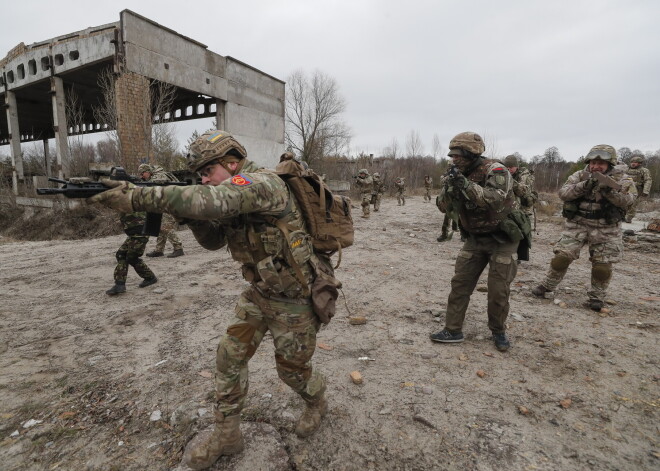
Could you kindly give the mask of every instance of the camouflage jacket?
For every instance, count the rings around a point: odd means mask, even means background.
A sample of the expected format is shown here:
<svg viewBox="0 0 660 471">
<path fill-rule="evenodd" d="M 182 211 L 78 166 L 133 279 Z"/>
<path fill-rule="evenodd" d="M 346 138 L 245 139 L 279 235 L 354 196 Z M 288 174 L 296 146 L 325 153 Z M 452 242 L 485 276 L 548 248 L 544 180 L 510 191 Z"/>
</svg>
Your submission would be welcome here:
<svg viewBox="0 0 660 471">
<path fill-rule="evenodd" d="M 171 181 L 178 181 L 174 175 L 169 172 L 165 172 L 163 168 L 158 166 L 153 165 L 153 172 L 149 180 L 149 181 L 157 183 L 161 183 Z"/>
<path fill-rule="evenodd" d="M 514 175 L 512 175 L 513 181 L 513 190 L 516 202 L 515 207 L 520 209 L 521 205 L 521 201 L 525 198 L 532 197 L 532 193 L 534 188 L 534 175 L 528 168 L 519 167 Z"/>
<path fill-rule="evenodd" d="M 433 184 L 433 180 L 432 177 L 428 177 L 428 178 L 425 177 L 424 181 L 424 185 L 425 189 L 431 189 Z"/>
<path fill-rule="evenodd" d="M 565 202 L 570 202 L 574 203 L 576 214 L 570 220 L 574 222 L 594 226 L 612 225 L 620 224 L 621 215 L 618 221 L 608 223 L 605 213 L 613 207 L 624 210 L 632 204 L 637 196 L 637 192 L 634 182 L 631 177 L 626 174 L 626 165 L 618 165 L 608 170 L 605 174 L 613 179 L 623 187 L 619 190 L 597 184 L 590 191 L 585 189 L 591 177 L 588 164 L 584 169 L 571 174 L 559 191 L 559 197 Z"/>
<path fill-rule="evenodd" d="M 373 185 L 372 194 L 383 194 L 385 190 L 384 182 L 379 178 L 374 177 L 373 180 Z"/>
<path fill-rule="evenodd" d="M 371 194 L 374 182 L 373 178 L 370 174 L 364 178 L 357 177 L 355 183 L 358 187 L 361 194 Z"/>
<path fill-rule="evenodd" d="M 465 231 L 476 234 L 491 233 L 496 231 L 500 221 L 506 218 L 514 206 L 513 183 L 512 176 L 502 163 L 480 157 L 466 174 L 469 183 L 466 188 L 458 192 L 453 190 L 449 179 L 447 179 L 436 201 L 439 209 L 443 212 L 457 212 L 461 226 Z"/>
<path fill-rule="evenodd" d="M 648 168 L 642 167 L 641 166 L 634 169 L 630 167 L 625 172 L 632 178 L 635 183 L 638 193 L 639 194 L 649 195 L 651 190 L 652 184 L 652 179 L 651 174 Z"/>
<path fill-rule="evenodd" d="M 402 193 L 405 192 L 406 187 L 405 186 L 405 181 L 402 179 L 397 179 L 396 181 L 395 179 L 394 185 L 398 193 Z"/>
<path fill-rule="evenodd" d="M 121 213 L 120 222 L 125 233 L 129 236 L 137 236 L 142 235 L 142 231 L 146 218 L 146 212 L 133 212 L 131 213 Z"/>
<path fill-rule="evenodd" d="M 179 218 L 186 218 L 197 241 L 206 249 L 217 250 L 227 246 L 233 259 L 241 263 L 244 278 L 264 295 L 291 298 L 308 297 L 293 265 L 289 263 L 290 257 L 300 266 L 305 283 L 309 285 L 316 275 L 312 265 L 320 260 L 314 253 L 302 216 L 294 197 L 290 196 L 288 188 L 282 179 L 271 171 L 260 168 L 248 159 L 240 173 L 215 186 L 205 185 L 154 187 L 135 188 L 133 196 L 133 206 L 137 209 L 156 212 L 167 212 Z M 289 240 L 275 224 L 276 218 L 289 225 Z"/>
</svg>

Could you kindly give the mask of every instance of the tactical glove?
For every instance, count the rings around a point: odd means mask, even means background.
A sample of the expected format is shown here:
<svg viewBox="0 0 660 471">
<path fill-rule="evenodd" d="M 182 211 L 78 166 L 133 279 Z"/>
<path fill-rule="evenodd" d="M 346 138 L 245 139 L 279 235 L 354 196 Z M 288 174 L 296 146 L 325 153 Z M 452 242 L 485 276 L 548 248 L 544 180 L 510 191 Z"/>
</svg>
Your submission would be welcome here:
<svg viewBox="0 0 660 471">
<path fill-rule="evenodd" d="M 86 199 L 87 204 L 99 203 L 105 206 L 123 213 L 130 213 L 134 212 L 132 201 L 133 192 L 136 187 L 135 185 L 126 181 L 104 180 L 101 182 L 110 189 Z"/>
<path fill-rule="evenodd" d="M 460 174 L 459 175 L 455 177 L 452 181 L 452 186 L 457 190 L 464 190 L 468 188 L 469 183 L 467 179 L 464 175 Z"/>
<path fill-rule="evenodd" d="M 583 182 L 583 188 L 585 192 L 586 193 L 590 193 L 594 187 L 598 184 L 598 180 L 594 178 L 589 178 L 589 179 Z"/>
</svg>

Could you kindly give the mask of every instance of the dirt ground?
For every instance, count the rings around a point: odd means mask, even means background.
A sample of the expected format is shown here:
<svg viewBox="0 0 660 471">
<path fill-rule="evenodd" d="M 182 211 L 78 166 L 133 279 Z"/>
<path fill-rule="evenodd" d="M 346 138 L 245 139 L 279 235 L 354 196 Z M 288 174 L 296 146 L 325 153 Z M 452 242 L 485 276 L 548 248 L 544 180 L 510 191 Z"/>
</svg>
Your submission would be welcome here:
<svg viewBox="0 0 660 471">
<path fill-rule="evenodd" d="M 271 339 L 268 335 L 250 363 L 250 391 L 242 418 L 247 450 L 236 456 L 219 460 L 213 470 L 656 470 L 660 468 L 659 426 L 658 316 L 660 303 L 660 251 L 657 243 L 628 241 L 624 261 L 616 265 L 609 293 L 609 312 L 594 313 L 584 307 L 590 267 L 586 255 L 572 265 L 554 299 L 538 300 L 529 291 L 543 277 L 561 229 L 560 218 L 546 217 L 540 222 L 530 261 L 521 264 L 512 291 L 508 328 L 513 346 L 506 354 L 495 351 L 486 324 L 485 276 L 473 295 L 464 326 L 466 342 L 452 346 L 431 343 L 429 334 L 442 328 L 447 297 L 460 239 L 438 244 L 441 219 L 436 207 L 415 196 L 402 208 L 389 198 L 369 220 L 361 219 L 355 208 L 356 244 L 345 252 L 337 275 L 345 283 L 337 317 L 320 331 L 314 363 L 328 378 L 329 413 L 318 432 L 308 439 L 298 439 L 292 431 L 304 403 L 276 377 Z M 189 230 L 181 230 L 186 256 L 175 259 L 146 259 L 159 278 L 158 284 L 139 290 L 137 275 L 130 269 L 126 294 L 110 298 L 104 293 L 111 285 L 115 251 L 124 239 L 120 236 L 78 241 L 15 242 L 0 238 L 0 458 L 3 470 L 177 470 L 184 446 L 198 431 L 210 425 L 216 344 L 233 314 L 233 305 L 246 285 L 226 251 L 208 252 L 196 244 Z M 367 317 L 366 325 L 349 325 L 348 315 Z M 355 370 L 363 374 L 363 385 L 353 384 L 348 375 Z"/>
</svg>

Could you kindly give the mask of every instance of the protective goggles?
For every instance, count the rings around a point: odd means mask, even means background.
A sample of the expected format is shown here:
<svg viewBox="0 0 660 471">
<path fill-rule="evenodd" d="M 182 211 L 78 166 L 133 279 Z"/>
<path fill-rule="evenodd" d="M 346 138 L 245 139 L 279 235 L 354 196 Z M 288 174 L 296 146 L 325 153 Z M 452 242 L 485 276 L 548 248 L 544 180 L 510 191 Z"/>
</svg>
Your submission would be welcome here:
<svg viewBox="0 0 660 471">
<path fill-rule="evenodd" d="M 610 162 L 615 160 L 614 156 L 610 152 L 603 150 L 591 150 L 587 155 L 585 160 L 590 161 L 595 159 L 599 159 Z"/>
</svg>

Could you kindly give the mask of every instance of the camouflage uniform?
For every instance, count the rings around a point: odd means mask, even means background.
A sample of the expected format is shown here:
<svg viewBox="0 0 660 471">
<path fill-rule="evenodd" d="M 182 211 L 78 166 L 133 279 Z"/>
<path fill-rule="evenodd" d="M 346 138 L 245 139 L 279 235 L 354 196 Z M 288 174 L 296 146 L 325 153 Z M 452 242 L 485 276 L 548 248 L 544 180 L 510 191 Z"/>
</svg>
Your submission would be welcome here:
<svg viewBox="0 0 660 471">
<path fill-rule="evenodd" d="M 400 177 L 396 179 L 394 184 L 397 192 L 397 201 L 399 206 L 404 205 L 405 205 L 405 183 L 404 178 Z"/>
<path fill-rule="evenodd" d="M 227 246 L 233 258 L 242 264 L 243 277 L 252 285 L 241 294 L 234 317 L 217 349 L 216 368 L 216 393 L 217 411 L 224 416 L 237 415 L 243 408 L 248 388 L 248 364 L 267 330 L 271 332 L 275 346 L 276 369 L 280 378 L 307 401 L 313 401 L 323 395 L 325 384 L 323 376 L 312 367 L 311 361 L 316 345 L 316 336 L 320 324 L 312 309 L 310 297 L 297 277 L 294 269 L 287 261 L 285 250 L 287 243 L 281 231 L 268 221 L 288 211 L 283 220 L 297 231 L 291 231 L 294 258 L 298 260 L 305 281 L 309 287 L 315 276 L 315 265 L 332 274 L 332 269 L 328 259 L 313 253 L 301 214 L 294 199 L 290 197 L 285 183 L 274 173 L 260 169 L 252 162 L 246 160 L 240 173 L 217 186 L 157 187 L 136 189 L 133 198 L 133 207 L 149 211 L 165 211 L 181 218 L 193 218 L 187 222 L 200 245 L 210 250 L 217 250 Z"/>
<path fill-rule="evenodd" d="M 176 232 L 177 223 L 173 216 L 164 212 L 163 214 L 160 231 L 157 239 L 156 246 L 153 252 L 147 255 L 158 254 L 163 254 L 167 239 L 172 244 L 174 253 L 179 253 L 183 254 L 183 248 L 182 243 Z M 159 166 L 148 166 L 149 170 L 144 168 L 148 165 L 144 164 L 139 167 L 138 172 L 143 169 L 152 173 L 148 181 L 161 183 L 171 181 L 178 181 L 172 174 L 165 172 L 163 168 Z"/>
<path fill-rule="evenodd" d="M 445 211 L 442 225 L 441 234 L 437 239 L 438 242 L 442 242 L 444 241 L 451 240 L 449 233 L 450 222 L 453 236 L 453 231 L 458 231 L 457 222 L 453 219 Z M 436 198 L 436 205 L 443 213 L 444 211 L 440 207 L 444 207 L 440 195 Z M 442 176 L 440 182 L 440 187 L 444 188 L 447 180 L 447 176 Z"/>
<path fill-rule="evenodd" d="M 635 184 L 638 196 L 632 205 L 627 209 L 626 218 L 626 222 L 630 223 L 635 216 L 638 204 L 642 197 L 646 198 L 650 195 L 652 184 L 652 178 L 649 169 L 642 166 L 644 161 L 643 157 L 636 155 L 631 160 L 631 164 L 626 172 L 633 180 Z M 631 166 L 633 162 L 638 162 L 640 165 L 636 167 Z"/>
<path fill-rule="evenodd" d="M 143 254 L 149 238 L 148 236 L 142 236 L 142 229 L 147 215 L 143 212 L 132 212 L 134 213 L 122 214 L 120 218 L 124 231 L 128 236 L 116 253 L 117 265 L 114 271 L 114 279 L 116 284 L 124 285 L 126 281 L 129 265 L 133 266 L 137 274 L 144 279 L 154 279 L 155 275 L 141 258 Z"/>
<path fill-rule="evenodd" d="M 427 175 L 424 179 L 425 194 L 423 200 L 425 202 L 431 202 L 432 199 L 431 194 L 432 187 L 433 183 L 433 178 Z"/>
<path fill-rule="evenodd" d="M 439 209 L 444 212 L 457 212 L 459 219 L 459 227 L 466 240 L 455 262 L 455 273 L 451 281 L 451 289 L 447 303 L 447 310 L 444 330 L 430 336 L 432 340 L 443 343 L 463 341 L 462 327 L 471 296 L 484 269 L 488 264 L 488 325 L 498 350 L 504 351 L 510 347 L 505 334 L 505 322 L 508 316 L 510 285 L 517 272 L 517 265 L 514 256 L 519 242 L 512 242 L 507 235 L 500 230 L 500 222 L 507 218 L 513 207 L 514 201 L 512 177 L 501 162 L 486 159 L 480 155 L 486 149 L 481 137 L 474 133 L 461 133 L 450 141 L 450 157 L 460 159 L 462 163 L 457 166 L 462 173 L 459 178 L 446 180 L 437 201 Z"/>
<path fill-rule="evenodd" d="M 636 194 L 634 182 L 625 172 L 625 165 L 610 166 L 604 174 L 610 176 L 623 187 L 620 191 L 593 182 L 588 164 L 584 169 L 573 173 L 559 191 L 560 198 L 565 202 L 564 213 L 566 220 L 563 233 L 553 249 L 555 255 L 551 261 L 549 270 L 543 282 L 532 291 L 537 296 L 543 296 L 546 292 L 555 290 L 565 275 L 571 263 L 579 258 L 582 247 L 588 245 L 591 264 L 591 287 L 588 291 L 589 305 L 593 310 L 599 310 L 603 305 L 607 290 L 612 274 L 612 264 L 620 261 L 623 249 L 621 223 L 625 209 L 634 201 Z M 616 156 L 615 150 L 610 146 L 601 145 L 593 147 L 592 151 L 606 151 Z"/>
<path fill-rule="evenodd" d="M 373 177 L 368 174 L 367 170 L 360 170 L 359 174 L 355 182 L 359 189 L 361 197 L 361 204 L 363 212 L 362 218 L 370 218 L 370 211 L 371 197 L 373 186 Z"/>
<path fill-rule="evenodd" d="M 519 167 L 516 172 L 512 175 L 513 179 L 513 190 L 516 198 L 515 207 L 516 209 L 520 209 L 529 216 L 533 215 L 534 201 L 534 197 L 533 193 L 534 187 L 534 174 L 528 169 L 523 167 Z"/>
<path fill-rule="evenodd" d="M 382 181 L 379 173 L 374 173 L 373 178 L 373 182 L 372 199 L 374 206 L 374 212 L 378 212 L 380 208 L 381 199 L 385 189 L 384 182 Z"/>
</svg>

